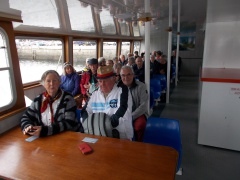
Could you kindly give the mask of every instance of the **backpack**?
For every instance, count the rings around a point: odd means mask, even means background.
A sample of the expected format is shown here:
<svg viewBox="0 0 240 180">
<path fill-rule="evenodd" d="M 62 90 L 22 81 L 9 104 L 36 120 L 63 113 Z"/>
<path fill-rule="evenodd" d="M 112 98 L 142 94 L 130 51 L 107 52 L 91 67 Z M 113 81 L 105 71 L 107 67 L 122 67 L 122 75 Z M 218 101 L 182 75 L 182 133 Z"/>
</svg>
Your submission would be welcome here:
<svg viewBox="0 0 240 180">
<path fill-rule="evenodd" d="M 109 116 L 106 114 L 102 112 L 97 113 L 89 114 L 87 118 L 82 122 L 82 126 L 83 126 L 84 133 L 89 134 L 103 136 L 110 137 L 119 138 L 119 133 L 117 129 L 113 128 L 111 124 L 111 120 Z"/>
</svg>

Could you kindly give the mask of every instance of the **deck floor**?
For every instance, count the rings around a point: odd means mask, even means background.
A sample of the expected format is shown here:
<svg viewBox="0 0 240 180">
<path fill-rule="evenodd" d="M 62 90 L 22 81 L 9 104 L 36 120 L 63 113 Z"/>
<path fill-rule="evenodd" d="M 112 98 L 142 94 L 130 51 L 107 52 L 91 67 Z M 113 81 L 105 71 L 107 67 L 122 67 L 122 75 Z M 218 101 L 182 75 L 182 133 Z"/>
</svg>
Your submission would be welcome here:
<svg viewBox="0 0 240 180">
<path fill-rule="evenodd" d="M 199 86 L 199 77 L 181 77 L 180 81 L 177 86 L 173 88 L 170 94 L 170 100 L 168 104 L 161 103 L 156 107 L 154 108 L 154 112 L 151 116 L 159 116 L 163 118 L 167 118 L 178 119 L 180 123 L 182 142 L 182 162 L 181 166 L 183 169 L 183 175 L 176 175 L 176 180 L 236 180 L 240 179 L 240 152 L 219 148 L 208 146 L 200 145 L 197 143 L 198 129 Z"/>
</svg>

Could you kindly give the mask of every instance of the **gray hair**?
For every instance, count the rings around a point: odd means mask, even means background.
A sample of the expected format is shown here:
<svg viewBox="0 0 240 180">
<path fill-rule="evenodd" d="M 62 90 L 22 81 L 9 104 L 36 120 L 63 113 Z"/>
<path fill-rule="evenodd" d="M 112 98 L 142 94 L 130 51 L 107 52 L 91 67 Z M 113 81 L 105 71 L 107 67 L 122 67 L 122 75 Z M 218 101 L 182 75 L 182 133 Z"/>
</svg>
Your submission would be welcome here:
<svg viewBox="0 0 240 180">
<path fill-rule="evenodd" d="M 98 59 L 98 63 L 102 63 L 103 62 L 107 60 L 103 57 L 101 57 Z"/>
<path fill-rule="evenodd" d="M 63 64 L 63 73 L 62 73 L 65 77 L 66 73 L 66 69 L 69 65 L 72 69 L 72 72 L 76 72 L 76 71 L 72 64 L 68 62 L 67 62 Z"/>
<path fill-rule="evenodd" d="M 121 68 L 121 72 L 123 69 L 129 69 L 132 73 L 133 74 L 134 74 L 134 70 L 133 70 L 132 66 L 125 65 Z"/>
<path fill-rule="evenodd" d="M 57 77 L 60 83 L 61 83 L 61 78 L 57 71 L 53 70 L 48 70 L 44 72 L 41 78 L 41 82 L 40 82 L 43 86 L 45 81 L 47 79 L 45 78 L 49 75 L 47 74 L 55 74 Z"/>
</svg>

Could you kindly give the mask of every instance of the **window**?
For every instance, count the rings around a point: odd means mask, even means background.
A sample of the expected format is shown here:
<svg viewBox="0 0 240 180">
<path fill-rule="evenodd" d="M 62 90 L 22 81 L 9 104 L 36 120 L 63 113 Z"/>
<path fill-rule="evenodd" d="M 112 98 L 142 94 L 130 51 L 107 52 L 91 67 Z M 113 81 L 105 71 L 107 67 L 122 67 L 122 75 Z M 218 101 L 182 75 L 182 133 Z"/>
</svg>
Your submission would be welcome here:
<svg viewBox="0 0 240 180">
<path fill-rule="evenodd" d="M 129 27 L 128 22 L 120 22 L 119 25 L 120 23 L 121 33 L 122 35 L 126 36 L 130 36 Z"/>
<path fill-rule="evenodd" d="M 13 78 L 13 73 L 11 63 L 10 50 L 8 45 L 9 45 L 7 36 L 5 32 L 1 27 L 0 30 L 0 75 L 0 100 L 1 98 L 0 105 L 0 109 L 1 111 L 6 109 L 14 105 L 14 97 L 16 97 L 16 91 Z"/>
<path fill-rule="evenodd" d="M 134 53 L 136 51 L 140 52 L 140 41 L 134 41 Z M 140 56 L 140 53 L 139 54 Z"/>
<path fill-rule="evenodd" d="M 114 59 L 112 58 L 116 57 L 117 45 L 117 43 L 115 42 L 105 42 L 107 41 L 103 42 L 103 56 L 106 60 L 110 59 Z"/>
<path fill-rule="evenodd" d="M 122 42 L 121 49 L 121 54 L 125 55 L 126 57 L 127 55 L 130 51 L 130 42 Z"/>
<path fill-rule="evenodd" d="M 96 58 L 97 54 L 97 45 L 96 41 L 77 40 L 76 40 L 74 40 L 73 43 L 73 65 L 76 71 L 80 71 L 83 70 L 86 64 L 86 58 Z"/>
<path fill-rule="evenodd" d="M 92 15 L 91 6 L 78 0 L 67 0 L 68 9 L 69 13 L 69 17 L 71 24 L 72 31 L 73 30 L 89 32 L 95 32 L 95 28 L 94 26 L 93 19 Z M 83 18 L 83 17 L 87 17 L 88 18 Z"/>
<path fill-rule="evenodd" d="M 62 41 L 59 39 L 39 39 L 17 38 L 15 39 L 17 47 L 18 55 L 18 56 L 20 63 L 20 68 L 22 79 L 23 84 L 41 80 L 42 73 L 49 69 L 56 70 L 60 75 L 62 74 L 63 54 L 63 45 Z"/>
<path fill-rule="evenodd" d="M 9 0 L 10 9 L 11 8 L 16 9 L 21 11 L 22 15 L 23 23 L 14 22 L 13 24 L 15 29 L 22 28 L 20 27 L 26 25 L 28 29 L 31 27 L 41 27 L 60 28 L 60 26 L 58 16 L 58 11 L 56 6 L 55 1 L 44 0 L 38 1 L 40 0 L 31 0 L 27 1 L 19 0 Z"/>
<path fill-rule="evenodd" d="M 110 10 L 103 9 L 100 13 L 99 11 L 100 15 L 101 24 L 102 28 L 102 32 L 105 34 L 116 34 L 116 30 L 114 20 L 109 11 Z"/>
<path fill-rule="evenodd" d="M 139 29 L 139 27 L 137 21 L 133 21 L 132 24 L 133 29 L 133 33 L 135 37 L 138 36 L 140 36 Z"/>
</svg>

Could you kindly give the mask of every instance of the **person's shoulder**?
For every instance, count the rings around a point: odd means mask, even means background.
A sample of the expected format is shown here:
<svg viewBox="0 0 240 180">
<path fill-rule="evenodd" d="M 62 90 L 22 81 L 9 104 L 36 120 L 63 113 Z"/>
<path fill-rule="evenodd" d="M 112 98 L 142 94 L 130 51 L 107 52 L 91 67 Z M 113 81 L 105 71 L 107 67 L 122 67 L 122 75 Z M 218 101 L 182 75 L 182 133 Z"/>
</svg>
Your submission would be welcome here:
<svg viewBox="0 0 240 180">
<path fill-rule="evenodd" d="M 140 81 L 136 81 L 134 82 L 138 85 L 136 86 L 143 88 L 141 87 L 146 87 L 146 84 Z"/>
</svg>

